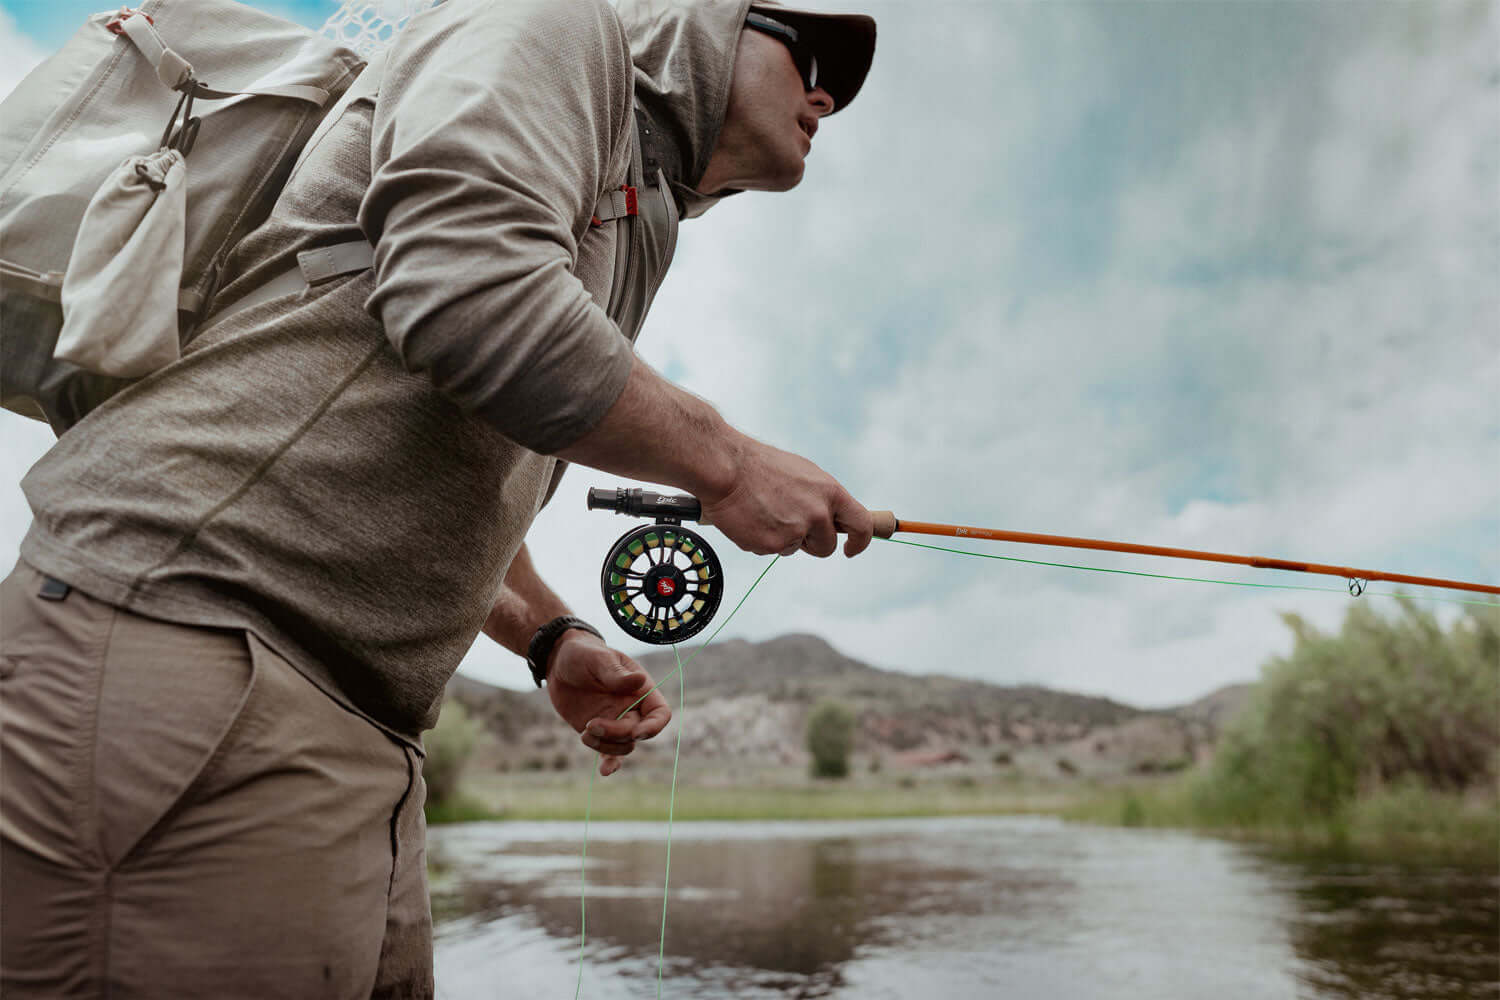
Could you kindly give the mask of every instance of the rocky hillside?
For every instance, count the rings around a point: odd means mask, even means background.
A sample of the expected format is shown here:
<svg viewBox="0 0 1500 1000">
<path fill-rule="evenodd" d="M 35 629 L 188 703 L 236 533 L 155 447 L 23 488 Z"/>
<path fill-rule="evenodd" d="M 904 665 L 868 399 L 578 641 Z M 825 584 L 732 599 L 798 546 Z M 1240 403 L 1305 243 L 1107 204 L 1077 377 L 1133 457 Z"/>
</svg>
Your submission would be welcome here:
<svg viewBox="0 0 1500 1000">
<path fill-rule="evenodd" d="M 847 657 L 816 636 L 792 635 L 760 643 L 727 641 L 704 650 L 689 666 L 683 752 L 694 760 L 799 765 L 805 762 L 804 727 L 809 709 L 826 698 L 845 703 L 857 716 L 856 757 L 865 764 L 896 769 L 1009 767 L 1030 774 L 1105 776 L 1177 770 L 1208 755 L 1226 720 L 1244 700 L 1248 685 L 1225 688 L 1188 705 L 1161 711 L 1142 710 L 1106 699 L 1062 692 L 1036 686 L 1001 686 L 973 680 L 881 670 Z M 576 743 L 539 692 L 511 693 L 458 675 L 447 692 L 483 721 L 494 742 L 486 755 L 495 766 L 523 768 L 557 767 Z M 670 674 L 677 664 L 670 650 L 641 658 L 658 680 Z M 666 685 L 670 701 L 678 701 L 676 679 Z M 660 754 L 668 741 L 658 740 L 647 756 Z"/>
</svg>

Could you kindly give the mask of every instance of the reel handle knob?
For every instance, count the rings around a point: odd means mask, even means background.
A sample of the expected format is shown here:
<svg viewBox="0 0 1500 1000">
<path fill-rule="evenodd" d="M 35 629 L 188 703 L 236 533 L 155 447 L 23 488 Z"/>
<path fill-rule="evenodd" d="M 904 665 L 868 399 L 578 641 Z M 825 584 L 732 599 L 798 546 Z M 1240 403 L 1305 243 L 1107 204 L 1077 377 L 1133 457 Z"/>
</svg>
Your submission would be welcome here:
<svg viewBox="0 0 1500 1000">
<path fill-rule="evenodd" d="M 664 494 L 649 490 L 617 488 L 589 488 L 587 500 L 587 510 L 609 510 L 629 516 L 668 517 L 694 521 L 702 521 L 701 503 L 696 497 L 684 494 Z"/>
</svg>

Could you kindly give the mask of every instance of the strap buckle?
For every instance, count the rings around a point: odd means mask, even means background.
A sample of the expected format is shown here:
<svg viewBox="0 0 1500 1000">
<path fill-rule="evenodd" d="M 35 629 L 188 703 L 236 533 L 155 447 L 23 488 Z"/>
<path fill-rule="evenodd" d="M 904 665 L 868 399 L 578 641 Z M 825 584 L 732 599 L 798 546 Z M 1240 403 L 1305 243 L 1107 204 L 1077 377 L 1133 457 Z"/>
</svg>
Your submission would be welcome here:
<svg viewBox="0 0 1500 1000">
<path fill-rule="evenodd" d="M 591 219 L 591 227 L 599 227 L 617 218 L 639 216 L 637 187 L 622 184 L 618 190 L 609 192 L 600 200 Z"/>
<path fill-rule="evenodd" d="M 112 34 L 119 35 L 123 33 L 123 21 L 138 13 L 145 17 L 148 23 L 154 26 L 154 20 L 149 14 L 145 14 L 127 6 L 123 6 L 111 20 L 107 22 L 105 26 Z"/>
</svg>

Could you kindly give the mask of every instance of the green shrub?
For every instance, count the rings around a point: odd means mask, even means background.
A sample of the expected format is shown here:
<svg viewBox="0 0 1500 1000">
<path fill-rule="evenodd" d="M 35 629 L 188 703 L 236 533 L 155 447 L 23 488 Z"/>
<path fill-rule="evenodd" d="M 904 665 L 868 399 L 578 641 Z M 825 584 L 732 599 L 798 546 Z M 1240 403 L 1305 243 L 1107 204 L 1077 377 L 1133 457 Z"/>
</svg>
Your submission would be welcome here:
<svg viewBox="0 0 1500 1000">
<path fill-rule="evenodd" d="M 814 777 L 827 778 L 843 778 L 849 774 L 849 760 L 853 745 L 854 715 L 848 707 L 838 702 L 823 701 L 809 713 L 806 732 L 807 747 L 812 756 L 811 772 Z"/>
<path fill-rule="evenodd" d="M 1387 620 L 1362 601 L 1351 608 L 1338 635 L 1325 635 L 1294 615 L 1283 616 L 1296 637 L 1293 652 L 1268 664 L 1252 700 L 1224 734 L 1212 767 L 1193 790 L 1201 814 L 1227 825 L 1344 823 L 1354 803 L 1391 787 L 1415 786 L 1453 794 L 1493 784 L 1500 737 L 1500 612 L 1478 607 L 1445 631 L 1432 614 L 1403 599 L 1398 616 Z"/>
<path fill-rule="evenodd" d="M 478 721 L 470 718 L 463 705 L 455 701 L 448 701 L 443 704 L 437 726 L 423 737 L 426 755 L 423 765 L 423 776 L 427 786 L 427 804 L 438 809 L 450 806 L 457 801 L 459 784 L 463 771 L 482 729 Z"/>
</svg>

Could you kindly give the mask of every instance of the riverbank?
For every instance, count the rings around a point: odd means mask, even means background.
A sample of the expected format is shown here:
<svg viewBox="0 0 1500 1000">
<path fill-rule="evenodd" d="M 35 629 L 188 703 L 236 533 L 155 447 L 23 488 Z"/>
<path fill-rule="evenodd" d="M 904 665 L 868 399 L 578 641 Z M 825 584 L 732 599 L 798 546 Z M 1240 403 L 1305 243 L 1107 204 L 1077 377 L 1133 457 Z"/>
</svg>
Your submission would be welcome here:
<svg viewBox="0 0 1500 1000">
<path fill-rule="evenodd" d="M 1191 773 L 1171 780 L 1097 789 L 1064 807 L 1056 815 L 1073 821 L 1115 826 L 1184 829 L 1308 850 L 1324 850 L 1404 861 L 1449 862 L 1500 868 L 1500 794 L 1496 790 L 1447 793 L 1409 784 L 1363 793 L 1330 818 L 1295 821 L 1264 819 L 1250 822 L 1226 812 L 1213 796 L 1203 794 L 1205 777 Z"/>
<path fill-rule="evenodd" d="M 757 772 L 725 771 L 680 778 L 672 814 L 675 821 L 837 819 L 1037 814 L 1097 825 L 1193 830 L 1238 839 L 1315 850 L 1345 851 L 1367 858 L 1445 862 L 1500 868 L 1500 794 L 1445 794 L 1409 785 L 1364 796 L 1333 820 L 1325 822 L 1248 822 L 1217 813 L 1198 791 L 1201 776 L 1190 774 L 1120 783 L 1050 782 L 1003 774 L 871 774 L 838 781 L 816 781 L 789 769 L 765 769 Z M 485 820 L 583 820 L 586 810 L 593 821 L 661 821 L 667 817 L 670 771 L 639 767 L 593 783 L 583 771 L 472 775 L 465 780 L 458 803 L 428 810 L 429 824 Z"/>
<path fill-rule="evenodd" d="M 1064 787 L 1009 777 L 982 778 L 966 775 L 947 777 L 861 777 L 835 781 L 813 780 L 800 773 L 780 768 L 739 776 L 721 772 L 679 779 L 673 810 L 674 819 L 688 821 L 897 818 L 966 815 L 1057 814 L 1078 800 Z M 582 772 L 483 775 L 465 779 L 459 803 L 448 809 L 429 809 L 429 823 L 483 819 L 538 820 L 583 820 L 585 813 L 600 821 L 652 821 L 666 819 L 671 771 L 636 769 L 592 781 Z"/>
</svg>

